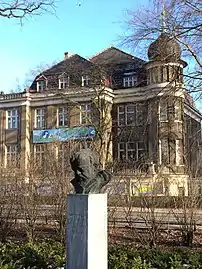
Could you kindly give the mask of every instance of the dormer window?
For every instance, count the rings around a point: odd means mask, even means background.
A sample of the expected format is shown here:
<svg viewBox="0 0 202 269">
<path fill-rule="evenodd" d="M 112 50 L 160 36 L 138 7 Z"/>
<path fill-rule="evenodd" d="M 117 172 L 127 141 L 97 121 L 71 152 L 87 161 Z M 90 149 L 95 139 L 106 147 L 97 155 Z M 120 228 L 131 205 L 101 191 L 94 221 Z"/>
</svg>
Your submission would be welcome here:
<svg viewBox="0 0 202 269">
<path fill-rule="evenodd" d="M 88 75 L 84 75 L 83 77 L 82 75 L 82 87 L 90 86 L 90 77 Z"/>
<path fill-rule="evenodd" d="M 47 84 L 47 80 L 45 76 L 41 75 L 43 76 L 40 76 L 37 80 L 37 92 L 41 92 L 45 90 Z"/>
<path fill-rule="evenodd" d="M 131 87 L 135 86 L 137 81 L 137 77 L 133 75 L 129 75 L 131 76 L 127 76 L 123 78 L 123 86 L 127 88 L 127 87 Z"/>
<path fill-rule="evenodd" d="M 69 87 L 69 76 L 68 76 L 64 73 L 60 76 L 59 77 L 59 89 L 65 89 Z"/>
<path fill-rule="evenodd" d="M 43 80 L 39 80 L 41 81 L 37 81 L 37 92 L 40 92 L 44 90 L 45 88 L 45 81 Z"/>
</svg>

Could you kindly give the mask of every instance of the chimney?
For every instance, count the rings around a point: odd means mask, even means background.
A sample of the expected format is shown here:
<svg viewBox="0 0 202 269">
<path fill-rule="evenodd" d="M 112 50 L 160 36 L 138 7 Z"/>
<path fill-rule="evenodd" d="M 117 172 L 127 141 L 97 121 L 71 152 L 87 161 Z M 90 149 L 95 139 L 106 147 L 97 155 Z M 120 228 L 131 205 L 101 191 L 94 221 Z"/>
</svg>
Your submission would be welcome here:
<svg viewBox="0 0 202 269">
<path fill-rule="evenodd" d="M 69 54 L 70 53 L 66 52 L 64 54 L 64 60 L 68 59 L 69 58 Z"/>
<path fill-rule="evenodd" d="M 73 55 L 75 54 L 69 52 L 65 52 L 64 55 L 64 60 L 70 59 L 69 58 Z"/>
</svg>

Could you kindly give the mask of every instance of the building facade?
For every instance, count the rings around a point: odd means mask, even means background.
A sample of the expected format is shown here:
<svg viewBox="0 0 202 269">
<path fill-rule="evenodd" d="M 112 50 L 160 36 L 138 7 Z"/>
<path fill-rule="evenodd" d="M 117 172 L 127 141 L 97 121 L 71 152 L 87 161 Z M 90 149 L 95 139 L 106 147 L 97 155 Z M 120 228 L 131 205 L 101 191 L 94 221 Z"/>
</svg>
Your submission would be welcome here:
<svg viewBox="0 0 202 269">
<path fill-rule="evenodd" d="M 201 115 L 183 85 L 183 68 L 187 65 L 181 58 L 181 52 L 180 47 L 176 41 L 172 40 L 165 34 L 161 34 L 157 40 L 151 44 L 148 50 L 148 63 L 114 47 L 109 48 L 89 59 L 85 59 L 78 55 L 71 55 L 65 53 L 64 60 L 38 75 L 34 80 L 30 88 L 21 93 L 5 94 L 0 94 L 0 160 L 2 167 L 19 169 L 25 173 L 30 169 L 30 163 L 34 163 L 39 167 L 45 168 L 47 161 L 47 152 L 53 154 L 64 167 L 68 167 L 69 157 L 72 151 L 90 147 L 99 153 L 100 161 L 102 168 L 108 166 L 117 174 L 127 175 L 131 183 L 130 187 L 131 193 L 138 194 L 137 179 L 148 184 L 155 180 L 161 183 L 158 191 L 160 195 L 167 194 L 171 195 L 188 194 L 188 178 L 200 176 Z"/>
</svg>

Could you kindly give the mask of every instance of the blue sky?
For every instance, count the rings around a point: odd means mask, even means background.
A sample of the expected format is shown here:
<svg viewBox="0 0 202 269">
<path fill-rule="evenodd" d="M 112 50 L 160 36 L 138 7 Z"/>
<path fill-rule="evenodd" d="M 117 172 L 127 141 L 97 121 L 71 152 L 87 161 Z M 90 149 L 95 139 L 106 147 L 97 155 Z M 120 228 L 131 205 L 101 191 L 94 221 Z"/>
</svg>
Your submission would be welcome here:
<svg viewBox="0 0 202 269">
<path fill-rule="evenodd" d="M 119 45 L 120 43 L 118 36 L 122 34 L 124 30 L 123 25 L 127 9 L 134 10 L 140 5 L 147 4 L 148 0 L 61 0 L 57 3 L 56 16 L 49 14 L 30 18 L 24 21 L 24 25 L 20 26 L 18 22 L 14 20 L 0 19 L 1 38 L 0 49 L 0 55 L 1 91 L 7 92 L 11 90 L 15 91 L 17 83 L 22 85 L 29 70 L 34 68 L 39 65 L 46 63 L 50 64 L 55 61 L 62 60 L 65 51 L 79 54 L 84 57 L 88 57 L 95 54 L 111 45 Z"/>
</svg>

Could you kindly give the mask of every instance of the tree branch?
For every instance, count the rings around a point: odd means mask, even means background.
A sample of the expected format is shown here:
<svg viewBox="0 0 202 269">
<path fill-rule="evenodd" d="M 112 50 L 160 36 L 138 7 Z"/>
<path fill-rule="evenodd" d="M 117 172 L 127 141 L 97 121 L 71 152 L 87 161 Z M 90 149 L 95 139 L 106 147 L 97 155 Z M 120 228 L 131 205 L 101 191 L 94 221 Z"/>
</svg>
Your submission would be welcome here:
<svg viewBox="0 0 202 269">
<path fill-rule="evenodd" d="M 2 2 L 0 5 L 0 16 L 7 18 L 23 19 L 24 18 L 28 15 L 30 16 L 35 15 L 39 15 L 43 12 L 54 12 L 55 10 L 55 1 L 53 0 L 37 0 L 33 1 L 27 0 L 13 0 L 15 1 L 7 2 Z"/>
</svg>

